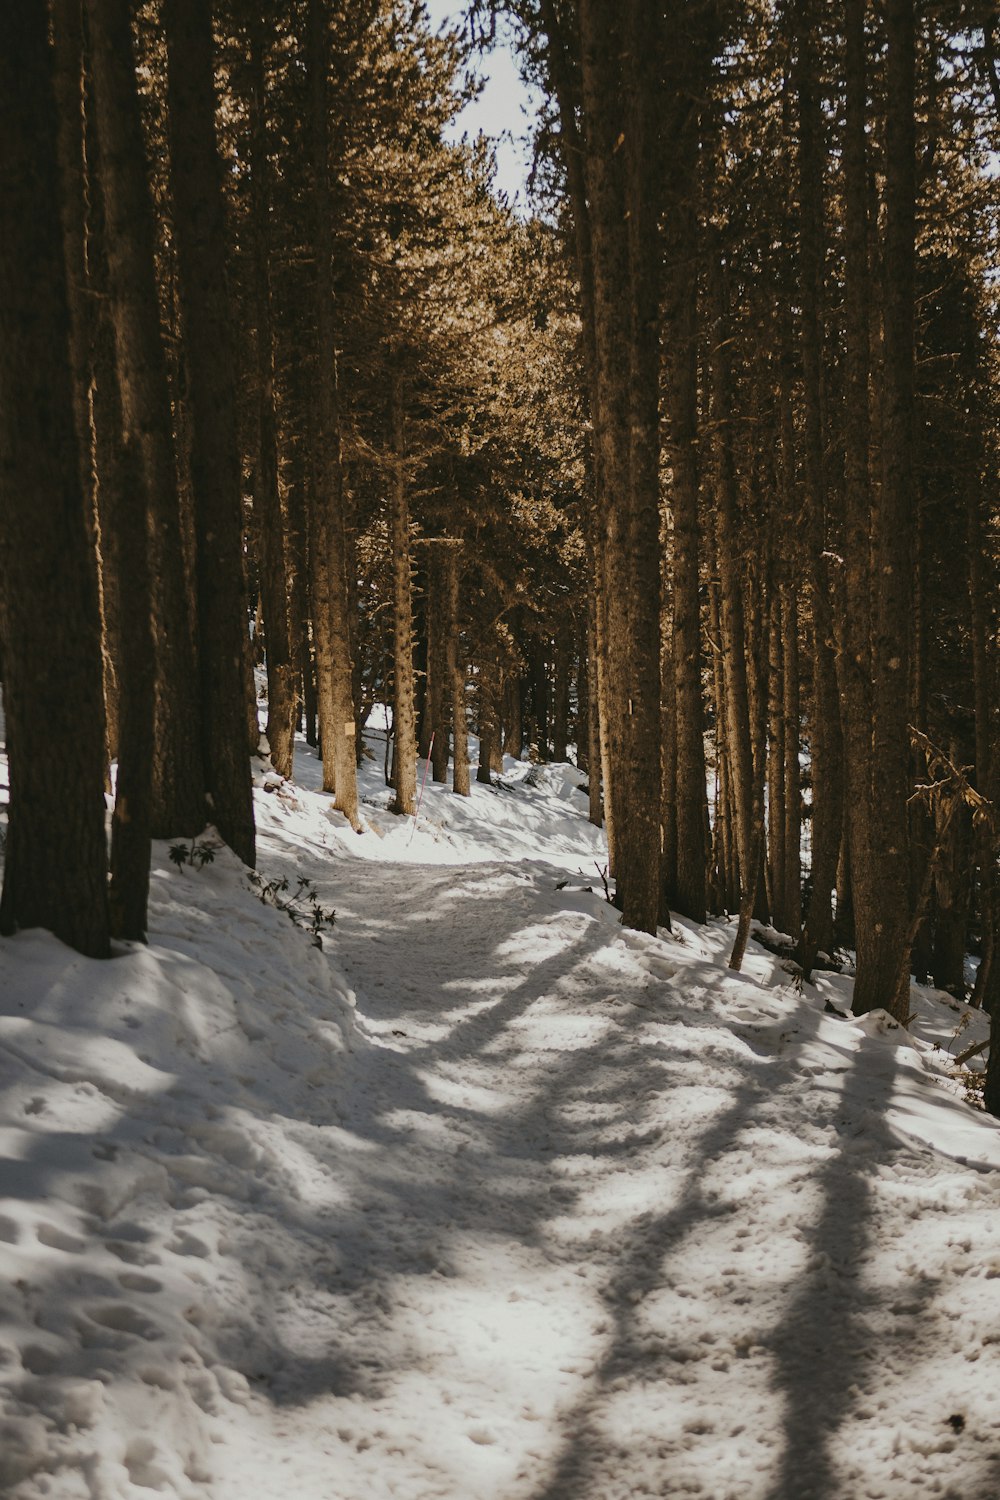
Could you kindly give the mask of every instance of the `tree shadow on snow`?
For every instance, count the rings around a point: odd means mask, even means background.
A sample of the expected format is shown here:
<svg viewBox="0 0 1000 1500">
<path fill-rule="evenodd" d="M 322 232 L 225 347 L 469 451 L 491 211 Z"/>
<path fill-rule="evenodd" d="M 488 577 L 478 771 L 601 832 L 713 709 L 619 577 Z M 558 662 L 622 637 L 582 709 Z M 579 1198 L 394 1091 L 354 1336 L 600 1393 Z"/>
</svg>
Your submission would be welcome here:
<svg viewBox="0 0 1000 1500">
<path fill-rule="evenodd" d="M 842 1094 L 822 1098 L 818 1123 L 837 1131 L 841 1144 L 828 1163 L 808 1173 L 821 1198 L 818 1216 L 801 1230 L 810 1257 L 805 1271 L 789 1280 L 787 1310 L 777 1325 L 759 1336 L 760 1351 L 741 1351 L 747 1361 L 733 1418 L 754 1389 L 776 1390 L 784 1399 L 783 1431 L 748 1432 L 742 1441 L 759 1445 L 752 1466 L 768 1465 L 781 1449 L 768 1500 L 845 1500 L 856 1492 L 835 1461 L 831 1445 L 844 1425 L 878 1400 L 875 1384 L 886 1361 L 886 1342 L 895 1345 L 894 1360 L 905 1363 L 909 1337 L 915 1335 L 935 1288 L 932 1281 L 908 1282 L 892 1306 L 893 1328 L 885 1328 L 885 1291 L 863 1286 L 858 1273 L 871 1246 L 871 1174 L 901 1149 L 884 1124 L 895 1072 L 893 1051 L 880 1045 L 876 1054 L 864 1046 L 845 1073 Z M 696 1143 L 697 1164 L 670 1209 L 638 1227 L 627 1241 L 603 1296 L 614 1323 L 603 1359 L 586 1394 L 564 1420 L 565 1444 L 551 1476 L 532 1500 L 580 1500 L 629 1493 L 627 1477 L 636 1454 L 623 1446 L 616 1455 L 605 1413 L 616 1391 L 655 1382 L 683 1399 L 691 1350 L 651 1336 L 643 1323 L 643 1303 L 670 1281 L 671 1261 L 712 1221 L 729 1214 L 729 1206 L 704 1189 L 704 1168 L 738 1149 L 743 1134 L 768 1121 L 766 1107 L 776 1091 L 801 1092 L 805 1080 L 798 1055 L 818 1030 L 818 1013 L 802 1006 L 795 1040 L 777 1063 L 749 1075 L 735 1088 L 729 1105 Z M 667 1433 L 645 1458 L 644 1471 L 654 1468 L 661 1493 L 672 1494 L 672 1476 L 689 1475 L 696 1452 Z M 715 1495 L 737 1493 L 737 1474 L 704 1478 L 700 1493 Z M 715 1292 L 712 1327 L 727 1329 L 726 1294 Z M 752 1283 L 748 1280 L 732 1303 L 752 1302 Z M 863 1110 L 863 1136 L 856 1121 Z M 617 1488 L 613 1468 L 622 1469 Z M 732 1434 L 744 1431 L 738 1419 Z"/>
</svg>

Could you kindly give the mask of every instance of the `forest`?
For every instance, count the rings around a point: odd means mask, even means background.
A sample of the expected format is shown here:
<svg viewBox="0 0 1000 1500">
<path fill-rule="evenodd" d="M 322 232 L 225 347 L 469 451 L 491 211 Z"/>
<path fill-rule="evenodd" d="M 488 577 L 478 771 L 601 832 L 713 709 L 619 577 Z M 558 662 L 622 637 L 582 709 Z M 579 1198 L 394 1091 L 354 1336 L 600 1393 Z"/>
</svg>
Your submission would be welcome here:
<svg viewBox="0 0 1000 1500">
<path fill-rule="evenodd" d="M 477 779 L 489 785 L 506 754 L 575 763 L 588 778 L 591 820 L 607 829 L 610 885 L 624 926 L 653 935 L 680 916 L 740 913 L 730 965 L 739 970 L 752 920 L 773 927 L 803 981 L 855 954 L 853 1010 L 908 1020 L 911 975 L 993 1014 L 1000 995 L 996 320 L 998 67 L 991 0 L 695 0 L 481 0 L 439 34 L 420 2 L 27 0 L 0 17 L 0 636 L 9 769 L 0 932 L 44 927 L 90 958 L 146 935 L 151 839 L 197 837 L 208 823 L 248 867 L 256 859 L 250 758 L 262 748 L 253 669 L 266 670 L 266 753 L 278 778 L 292 777 L 296 733 L 322 752 L 323 788 L 356 829 L 362 731 L 377 706 L 389 710 L 386 770 L 399 816 L 414 813 L 419 759 L 469 794 L 469 732 L 479 738 Z M 453 139 L 448 127 L 470 94 L 469 57 L 504 26 L 540 96 L 530 213 L 492 192 L 490 142 Z M 1000 1048 L 992 1049 L 985 1106 L 1000 1114 Z M 104 814 L 115 766 L 110 848 Z"/>
<path fill-rule="evenodd" d="M 848 1500 L 990 1500 L 1000 1486 L 1000 7 L 982 0 L 0 0 L 0 1494 L 7 1500 Z M 529 105 L 524 189 L 501 187 L 502 140 L 477 128 L 481 81 L 499 55 L 515 60 Z"/>
</svg>

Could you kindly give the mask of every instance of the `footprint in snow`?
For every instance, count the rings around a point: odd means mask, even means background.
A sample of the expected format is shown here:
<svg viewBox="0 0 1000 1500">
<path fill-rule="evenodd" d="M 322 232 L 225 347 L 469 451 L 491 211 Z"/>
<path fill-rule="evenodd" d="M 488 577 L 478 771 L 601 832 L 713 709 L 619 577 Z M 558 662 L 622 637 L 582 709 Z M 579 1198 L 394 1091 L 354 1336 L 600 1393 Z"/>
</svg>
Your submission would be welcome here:
<svg viewBox="0 0 1000 1500">
<path fill-rule="evenodd" d="M 142 1313 L 126 1304 L 114 1303 L 86 1308 L 86 1317 L 100 1328 L 140 1338 L 147 1341 L 153 1341 L 162 1337 L 162 1330 Z"/>
<path fill-rule="evenodd" d="M 43 1222 L 36 1226 L 36 1237 L 41 1244 L 49 1248 L 71 1254 L 81 1254 L 86 1247 L 83 1240 L 71 1234 L 65 1232 L 53 1225 Z"/>
</svg>

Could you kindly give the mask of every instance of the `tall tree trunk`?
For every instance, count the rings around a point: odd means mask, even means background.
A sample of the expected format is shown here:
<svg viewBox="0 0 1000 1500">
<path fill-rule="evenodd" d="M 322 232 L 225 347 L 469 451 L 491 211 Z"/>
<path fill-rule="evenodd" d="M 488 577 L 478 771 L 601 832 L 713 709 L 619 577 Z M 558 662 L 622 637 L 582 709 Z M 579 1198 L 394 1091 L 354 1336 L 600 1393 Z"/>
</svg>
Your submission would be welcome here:
<svg viewBox="0 0 1000 1500">
<path fill-rule="evenodd" d="M 477 724 L 480 743 L 476 782 L 488 786 L 492 785 L 492 762 L 499 746 L 500 732 L 498 690 L 499 669 L 495 657 L 488 652 L 480 658 L 478 677 L 478 713 Z"/>
<path fill-rule="evenodd" d="M 987 645 L 992 614 L 986 594 L 980 495 L 977 486 L 970 496 L 968 506 L 968 554 L 973 672 L 975 701 L 975 785 L 981 795 L 995 801 L 996 789 L 996 760 L 993 750 L 993 727 L 995 711 L 995 661 Z M 972 1003 L 981 1005 L 989 987 L 990 973 L 997 962 L 996 930 L 998 917 L 995 835 L 988 822 L 984 822 L 977 833 L 976 856 L 978 865 L 981 944 L 980 964 L 977 971 Z"/>
<path fill-rule="evenodd" d="M 299 436 L 293 444 L 291 458 L 291 477 L 287 491 L 288 534 L 286 555 L 288 560 L 290 645 L 300 689 L 300 702 L 296 720 L 304 730 L 306 743 L 316 745 L 316 689 L 310 647 L 310 626 L 312 610 L 308 539 L 307 465 L 304 440 Z"/>
<path fill-rule="evenodd" d="M 597 621 L 598 613 L 598 599 L 596 586 L 588 590 L 587 607 L 587 698 L 588 816 L 591 823 L 600 829 L 603 821 L 602 778 L 602 753 L 600 719 L 600 700 Z"/>
<path fill-rule="evenodd" d="M 520 759 L 523 747 L 523 731 L 520 707 L 519 678 L 509 675 L 506 679 L 503 690 L 503 717 L 504 729 L 503 746 L 504 754 Z"/>
<path fill-rule="evenodd" d="M 673 899 L 677 909 L 697 923 L 706 920 L 706 774 L 703 731 L 701 632 L 699 590 L 699 525 L 697 311 L 695 260 L 697 253 L 697 215 L 694 210 L 695 170 L 692 159 L 683 173 L 672 215 L 668 293 L 667 403 L 670 428 L 669 448 L 672 472 L 673 547 L 672 564 L 674 692 L 668 707 L 674 714 L 676 750 L 675 769 L 676 869 Z M 687 155 L 693 157 L 694 143 L 681 140 Z"/>
<path fill-rule="evenodd" d="M 149 518 L 137 444 L 126 437 L 110 293 L 100 145 L 92 119 L 88 118 L 87 153 L 89 181 L 88 268 L 96 309 L 93 325 L 92 437 L 101 527 L 104 598 L 115 602 L 114 615 L 105 615 L 118 625 L 115 654 L 117 687 L 117 779 L 112 825 L 109 898 L 112 936 L 141 940 L 146 932 L 149 882 L 156 666 L 155 645 L 150 605 Z"/>
<path fill-rule="evenodd" d="M 778 929 L 785 932 L 789 931 L 785 900 L 784 879 L 786 866 L 785 749 L 785 730 L 783 684 L 783 599 L 779 589 L 771 603 L 769 636 L 770 674 L 768 753 L 768 889 L 773 923 Z"/>
<path fill-rule="evenodd" d="M 181 312 L 191 418 L 190 469 L 193 501 L 202 763 L 214 823 L 223 839 L 246 865 L 255 863 L 255 836 L 250 769 L 245 747 L 244 637 L 247 630 L 247 608 L 242 567 L 242 500 L 230 304 L 225 280 L 226 234 L 221 169 L 216 142 L 213 46 L 210 8 L 197 0 L 166 0 L 162 16 L 167 38 L 171 184 Z"/>
<path fill-rule="evenodd" d="M 462 543 L 455 541 L 447 546 L 445 560 L 448 628 L 447 669 L 451 695 L 451 713 L 454 747 L 453 774 L 453 790 L 460 795 L 468 796 L 470 792 L 466 698 L 466 667 L 461 645 L 459 613 L 459 575 Z"/>
<path fill-rule="evenodd" d="M 913 12 L 908 0 L 890 0 L 887 11 L 887 111 L 885 211 L 884 355 L 879 393 L 882 470 L 877 505 L 871 507 L 866 473 L 869 429 L 867 292 L 869 284 L 865 142 L 864 9 L 859 0 L 847 0 L 847 69 L 848 107 L 845 143 L 847 375 L 846 432 L 847 527 L 846 540 L 847 621 L 843 673 L 857 969 L 853 1005 L 857 1014 L 882 1006 L 903 1019 L 908 1011 L 909 855 L 907 808 L 910 757 L 907 734 L 913 423 L 913 284 L 915 167 L 913 104 Z"/>
<path fill-rule="evenodd" d="M 845 554 L 843 605 L 840 610 L 842 639 L 838 660 L 844 738 L 851 889 L 859 965 L 863 962 L 866 976 L 875 976 L 875 906 L 877 899 L 871 778 L 872 682 L 870 569 L 871 517 L 869 454 L 871 427 L 869 406 L 870 338 L 867 153 L 866 129 L 865 0 L 845 0 L 845 54 L 846 110 L 843 143 L 844 174 L 845 336 L 844 404 Z M 887 1003 L 884 993 L 871 998 L 855 986 L 855 1005 L 862 1001 L 865 1009 Z"/>
<path fill-rule="evenodd" d="M 108 762 L 118 755 L 118 633 L 109 638 L 100 545 L 101 534 L 90 409 L 95 316 L 95 303 L 87 265 L 87 223 L 88 196 L 84 85 L 84 44 L 82 0 L 55 0 L 52 7 L 53 77 L 57 116 L 57 137 L 61 184 L 60 202 L 71 327 L 71 352 L 75 425 L 87 519 L 98 556 L 98 596 L 102 626 L 105 717 Z"/>
<path fill-rule="evenodd" d="M 882 409 L 882 483 L 875 511 L 874 544 L 878 582 L 873 657 L 876 708 L 873 741 L 873 807 L 878 810 L 879 880 L 879 946 L 871 974 L 859 958 L 855 1003 L 860 1011 L 880 1003 L 902 1021 L 909 1015 L 909 866 L 908 799 L 910 790 L 909 699 L 909 647 L 915 495 L 913 470 L 914 420 L 914 308 L 916 165 L 915 138 L 915 32 L 913 0 L 888 0 L 886 13 L 887 67 L 884 285 L 882 295 L 884 326 L 884 367 Z"/>
<path fill-rule="evenodd" d="M 798 958 L 808 979 L 818 952 L 833 949 L 832 892 L 834 888 L 843 823 L 843 799 L 840 718 L 831 605 L 832 587 L 826 557 L 827 478 L 825 465 L 823 291 L 825 243 L 823 192 L 825 146 L 816 74 L 816 51 L 813 40 L 814 18 L 807 7 L 800 23 L 797 75 L 800 142 L 798 184 L 800 212 L 799 235 L 802 310 L 801 343 L 803 378 L 803 443 L 807 580 L 811 609 L 811 713 L 809 723 L 810 774 L 812 793 L 810 899 Z"/>
<path fill-rule="evenodd" d="M 452 689 L 449 658 L 450 627 L 448 613 L 447 565 L 444 555 L 448 545 L 440 539 L 431 539 L 426 542 L 427 566 L 426 602 L 428 646 L 428 684 L 427 705 L 429 730 L 433 737 L 433 744 L 428 747 L 432 762 L 433 781 L 443 784 L 447 781 L 449 754 L 449 714 L 452 698 Z"/>
<path fill-rule="evenodd" d="M 714 578 L 709 587 L 709 610 L 712 676 L 712 694 L 716 758 L 712 863 L 713 879 L 712 909 L 718 912 L 731 912 L 738 904 L 738 882 L 732 825 L 727 725 L 728 720 L 722 647 L 720 594 L 721 588 Z"/>
<path fill-rule="evenodd" d="M 314 473 L 310 488 L 308 513 L 310 576 L 313 613 L 313 635 L 316 663 L 317 713 L 323 774 L 323 791 L 334 792 L 336 785 L 335 743 L 337 715 L 335 711 L 329 572 L 330 545 L 329 540 L 329 518 L 321 497 L 323 493 L 323 477 L 320 459 L 313 447 L 312 459 Z"/>
<path fill-rule="evenodd" d="M 86 956 L 109 955 L 104 816 L 104 753 L 100 623 L 95 559 L 86 522 L 74 412 L 66 270 L 59 214 L 59 176 L 46 4 L 39 0 L 0 9 L 0 488 L 6 519 L 0 531 L 0 625 L 5 647 L 5 699 L 10 779 L 9 823 L 0 911 L 0 933 L 41 925 Z"/>
<path fill-rule="evenodd" d="M 250 27 L 250 57 L 251 209 L 253 224 L 253 274 L 256 353 L 257 431 L 254 501 L 260 548 L 260 581 L 264 620 L 268 694 L 267 736 L 273 766 L 281 776 L 290 777 L 293 773 L 296 690 L 288 620 L 288 583 L 285 550 L 285 528 L 279 491 L 270 259 L 271 174 L 267 135 L 266 54 L 269 35 L 264 11 L 256 11 Z"/>
<path fill-rule="evenodd" d="M 326 605 L 328 613 L 330 715 L 333 721 L 324 724 L 324 758 L 332 756 L 337 805 L 354 828 L 359 828 L 351 647 L 348 613 L 347 564 L 344 509 L 344 479 L 332 277 L 333 237 L 329 151 L 329 11 L 326 0 L 308 0 L 308 66 L 311 82 L 315 232 L 316 376 L 317 505 L 322 512 L 326 547 Z"/>
<path fill-rule="evenodd" d="M 618 898 L 626 925 L 655 933 L 659 913 L 659 808 L 649 791 L 659 783 L 659 608 L 658 380 L 659 348 L 656 121 L 660 118 L 655 89 L 656 32 L 654 7 L 645 0 L 630 0 L 623 17 L 611 0 L 582 0 L 579 7 L 581 91 L 586 132 L 584 164 L 590 216 L 596 368 L 594 426 L 603 528 L 607 723 L 610 773 L 604 790 L 611 809 Z"/>
<path fill-rule="evenodd" d="M 566 762 L 568 755 L 570 704 L 570 684 L 572 660 L 570 646 L 565 632 L 561 631 L 555 640 L 552 733 L 552 748 L 553 760 L 558 763 Z"/>
<path fill-rule="evenodd" d="M 393 461 L 389 477 L 390 536 L 393 585 L 393 658 L 394 785 L 396 794 L 393 811 L 412 816 L 415 810 L 417 763 L 416 724 L 414 694 L 412 584 L 409 515 L 405 461 L 405 438 L 400 377 L 396 373 L 391 377 L 389 399 L 389 424 Z"/>
<path fill-rule="evenodd" d="M 782 611 L 782 644 L 784 763 L 784 804 L 785 808 L 784 865 L 782 888 L 785 928 L 798 942 L 801 928 L 801 816 L 800 729 L 801 715 L 798 600 L 794 581 L 790 580 L 785 586 Z"/>
<path fill-rule="evenodd" d="M 577 670 L 575 679 L 576 691 L 575 732 L 576 750 L 576 765 L 583 773 L 589 770 L 590 673 L 589 664 L 589 644 L 586 626 L 576 621 Z"/>
<path fill-rule="evenodd" d="M 675 903 L 677 864 L 677 815 L 676 802 L 677 752 L 673 626 L 673 592 L 669 569 L 665 567 L 661 574 L 660 679 L 660 803 L 661 837 L 660 875 L 662 909 L 667 915 Z M 670 556 L 671 544 L 666 505 L 662 521 L 662 553 L 665 558 Z"/>
<path fill-rule="evenodd" d="M 753 799 L 753 771 L 746 652 L 746 634 L 738 541 L 738 515 L 731 424 L 731 386 L 728 327 L 721 276 L 713 258 L 710 281 L 713 304 L 713 332 L 710 356 L 712 399 L 715 434 L 716 543 L 719 578 L 720 647 L 725 689 L 726 717 L 724 732 L 735 822 L 734 833 L 742 890 L 757 876 L 752 849 Z"/>
<path fill-rule="evenodd" d="M 125 427 L 137 451 L 151 521 L 151 568 L 154 635 L 156 646 L 156 685 L 152 831 L 154 836 L 193 835 L 205 825 L 205 810 L 196 668 L 182 541 L 170 398 L 157 301 L 154 212 L 147 175 L 134 64 L 129 0 L 90 0 L 90 20 L 97 130 L 100 143 L 113 313 Z"/>
</svg>

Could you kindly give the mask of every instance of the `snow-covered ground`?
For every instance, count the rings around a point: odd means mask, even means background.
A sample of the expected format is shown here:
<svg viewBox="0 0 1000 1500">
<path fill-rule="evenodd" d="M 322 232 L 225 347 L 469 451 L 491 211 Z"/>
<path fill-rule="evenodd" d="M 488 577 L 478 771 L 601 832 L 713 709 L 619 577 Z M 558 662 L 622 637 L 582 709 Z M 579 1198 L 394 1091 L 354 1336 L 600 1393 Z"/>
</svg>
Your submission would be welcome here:
<svg viewBox="0 0 1000 1500">
<path fill-rule="evenodd" d="M 475 787 L 468 802 L 429 784 L 419 827 L 387 813 L 377 762 L 365 767 L 367 833 L 354 835 L 322 794 L 316 759 L 300 746 L 296 784 L 258 792 L 260 870 L 337 915 L 316 938 L 259 898 L 225 850 L 203 869 L 175 867 L 160 845 L 153 882 L 151 942 L 103 964 L 79 958 L 39 931 L 0 941 L 0 1494 L 7 1500 L 135 1500 L 150 1493 L 201 1500 L 630 1500 L 639 1496 L 811 1500 L 940 1496 L 988 1500 L 1000 1493 L 1000 1129 L 966 1103 L 948 1058 L 983 1034 L 983 1018 L 930 991 L 915 991 L 910 1035 L 881 1017 L 849 1019 L 850 980 L 827 975 L 800 994 L 777 958 L 753 944 L 742 976 L 724 968 L 733 930 L 722 922 L 654 939 L 624 931 L 602 896 L 603 851 L 572 767 L 509 766 L 504 790 Z"/>
</svg>

